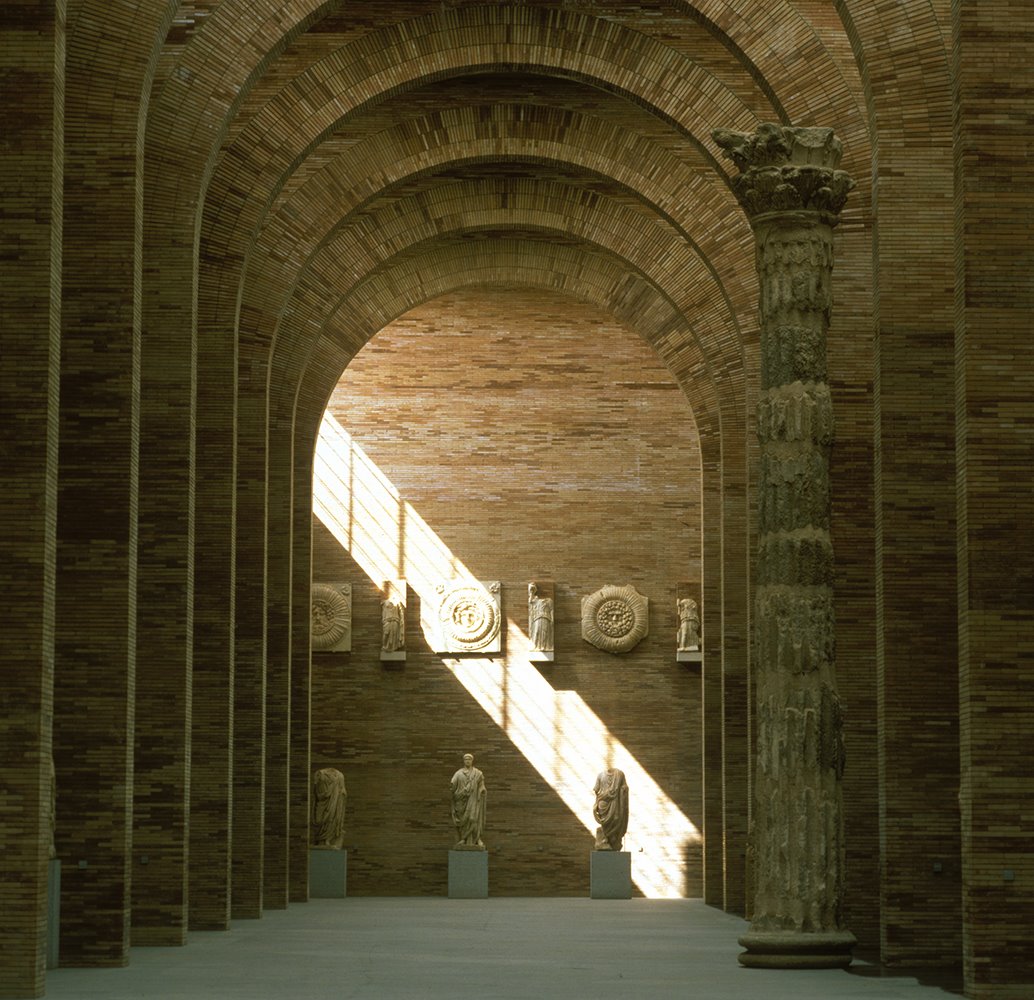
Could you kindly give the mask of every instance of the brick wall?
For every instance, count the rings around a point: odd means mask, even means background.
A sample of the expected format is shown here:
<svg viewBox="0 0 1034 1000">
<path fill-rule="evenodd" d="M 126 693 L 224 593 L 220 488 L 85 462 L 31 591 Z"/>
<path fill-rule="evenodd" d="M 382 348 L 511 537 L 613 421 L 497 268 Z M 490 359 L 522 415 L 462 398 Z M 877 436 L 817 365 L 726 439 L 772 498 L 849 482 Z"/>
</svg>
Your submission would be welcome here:
<svg viewBox="0 0 1034 1000">
<path fill-rule="evenodd" d="M 415 310 L 382 331 L 353 361 L 335 391 L 330 410 L 418 513 L 478 579 L 503 581 L 504 615 L 526 630 L 528 581 L 555 580 L 557 661 L 536 671 L 562 699 L 582 699 L 695 824 L 700 814 L 700 669 L 675 664 L 675 587 L 681 580 L 700 585 L 700 464 L 692 414 L 677 385 L 642 339 L 595 308 L 550 294 L 488 290 L 451 294 Z M 312 767 L 335 766 L 344 771 L 349 790 L 349 894 L 442 894 L 446 884 L 446 852 L 453 842 L 446 787 L 465 750 L 473 751 L 489 787 L 488 832 L 493 895 L 585 895 L 590 834 L 496 723 L 428 647 L 419 626 L 421 598 L 410 590 L 408 613 L 409 658 L 400 670 L 379 662 L 380 611 L 378 590 L 321 523 L 314 525 L 314 579 L 353 582 L 353 652 L 313 654 Z M 580 639 L 580 599 L 607 583 L 632 583 L 651 600 L 650 633 L 635 650 L 620 657 L 604 653 Z M 519 713 L 539 710 L 518 687 L 529 666 L 512 654 L 512 725 L 520 727 Z M 699 845 L 690 845 L 675 890 L 684 896 L 700 893 Z M 590 741 L 569 724 L 554 735 L 562 759 Z M 591 817 L 593 779 L 603 761 L 593 761 L 585 775 L 580 817 Z M 658 845 L 637 842 L 649 858 Z"/>
<path fill-rule="evenodd" d="M 952 3 L 955 118 L 955 202 L 956 240 L 955 382 L 958 435 L 958 504 L 960 657 L 959 709 L 963 864 L 963 954 L 968 995 L 979 1000 L 1026 997 L 1034 994 L 1034 949 L 1029 931 L 1034 919 L 1034 857 L 1030 849 L 1034 791 L 1028 754 L 1034 723 L 1034 537 L 1030 463 L 1034 448 L 1034 361 L 1029 340 L 1034 299 L 1031 278 L 1034 255 L 1030 226 L 1034 205 L 1034 140 L 1030 129 L 1031 47 L 1034 42 L 1034 18 L 1029 10 L 996 3 L 988 8 Z"/>
</svg>

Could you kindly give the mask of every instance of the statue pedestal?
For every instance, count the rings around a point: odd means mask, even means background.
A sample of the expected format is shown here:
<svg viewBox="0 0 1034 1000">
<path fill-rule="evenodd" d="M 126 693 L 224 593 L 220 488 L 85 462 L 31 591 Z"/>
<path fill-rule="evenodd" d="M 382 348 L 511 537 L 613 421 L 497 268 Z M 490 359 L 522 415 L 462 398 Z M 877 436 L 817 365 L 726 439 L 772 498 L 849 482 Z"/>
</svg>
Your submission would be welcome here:
<svg viewBox="0 0 1034 1000">
<path fill-rule="evenodd" d="M 678 650 L 676 656 L 676 662 L 681 663 L 686 663 L 701 664 L 703 659 L 703 655 L 701 650 Z"/>
<path fill-rule="evenodd" d="M 57 968 L 59 963 L 60 915 L 61 863 L 60 859 L 50 859 L 48 863 L 47 914 L 47 938 L 46 967 L 50 969 Z"/>
<path fill-rule="evenodd" d="M 594 899 L 631 899 L 631 879 L 630 852 L 599 851 L 593 850 L 590 854 L 590 897 Z"/>
<path fill-rule="evenodd" d="M 484 850 L 449 850 L 448 884 L 448 898 L 488 898 L 488 852 Z"/>
<path fill-rule="evenodd" d="M 313 849 L 309 853 L 309 898 L 345 898 L 347 883 L 347 851 L 342 849 Z"/>
<path fill-rule="evenodd" d="M 389 651 L 382 650 L 380 654 L 380 659 L 382 663 L 405 663 L 407 655 L 405 650 Z"/>
<path fill-rule="evenodd" d="M 528 660 L 533 663 L 540 662 L 550 663 L 554 662 L 554 651 L 550 650 L 534 650 L 528 652 Z"/>
</svg>

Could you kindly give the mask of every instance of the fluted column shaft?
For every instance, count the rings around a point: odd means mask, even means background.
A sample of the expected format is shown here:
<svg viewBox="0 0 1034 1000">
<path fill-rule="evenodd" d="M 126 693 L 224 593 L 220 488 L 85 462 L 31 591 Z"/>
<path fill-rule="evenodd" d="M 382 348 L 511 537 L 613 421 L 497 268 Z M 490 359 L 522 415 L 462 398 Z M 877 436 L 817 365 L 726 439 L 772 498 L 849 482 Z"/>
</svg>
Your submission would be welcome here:
<svg viewBox="0 0 1034 1000">
<path fill-rule="evenodd" d="M 852 181 L 836 168 L 841 146 L 829 130 L 764 125 L 753 135 L 720 131 L 714 137 L 741 170 L 732 185 L 755 230 L 759 282 L 762 368 L 757 424 L 761 453 L 759 485 L 759 535 L 754 592 L 755 796 L 751 841 L 754 893 L 751 930 L 740 941 L 748 950 L 739 957 L 744 965 L 771 967 L 834 967 L 849 965 L 854 939 L 843 924 L 844 847 L 841 793 L 844 753 L 840 704 L 836 689 L 833 592 L 834 560 L 830 532 L 829 454 L 833 439 L 833 415 L 826 366 L 826 338 L 831 304 L 832 232 Z"/>
</svg>

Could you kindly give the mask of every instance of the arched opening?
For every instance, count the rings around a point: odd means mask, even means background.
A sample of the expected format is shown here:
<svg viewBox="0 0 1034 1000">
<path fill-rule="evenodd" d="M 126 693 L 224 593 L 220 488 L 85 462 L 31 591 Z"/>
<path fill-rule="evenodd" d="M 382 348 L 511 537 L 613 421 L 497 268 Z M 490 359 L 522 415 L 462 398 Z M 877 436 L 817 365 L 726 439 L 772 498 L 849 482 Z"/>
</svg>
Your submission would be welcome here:
<svg viewBox="0 0 1034 1000">
<path fill-rule="evenodd" d="M 632 852 L 635 893 L 655 897 L 699 896 L 702 889 L 700 818 L 702 807 L 700 667 L 676 663 L 676 600 L 680 586 L 701 595 L 703 476 L 693 413 L 679 385 L 643 338 L 597 306 L 542 289 L 475 287 L 436 297 L 388 324 L 356 355 L 333 391 L 316 451 L 312 579 L 347 583 L 352 595 L 352 651 L 312 654 L 312 767 L 337 766 L 346 773 L 350 797 L 350 893 L 361 895 L 442 895 L 445 851 L 451 843 L 447 782 L 465 749 L 473 751 L 489 785 L 488 842 L 494 895 L 578 895 L 587 892 L 593 780 L 602 766 L 621 766 L 631 784 L 631 819 L 626 849 Z M 436 585 L 456 577 L 501 582 L 502 646 L 500 653 L 451 657 L 435 651 Z M 581 638 L 581 600 L 605 584 L 631 584 L 649 598 L 650 632 L 623 656 L 604 652 Z M 400 577 L 408 581 L 406 661 L 380 661 L 383 583 Z M 555 606 L 555 659 L 536 663 L 528 654 L 527 583 L 550 586 Z"/>
</svg>

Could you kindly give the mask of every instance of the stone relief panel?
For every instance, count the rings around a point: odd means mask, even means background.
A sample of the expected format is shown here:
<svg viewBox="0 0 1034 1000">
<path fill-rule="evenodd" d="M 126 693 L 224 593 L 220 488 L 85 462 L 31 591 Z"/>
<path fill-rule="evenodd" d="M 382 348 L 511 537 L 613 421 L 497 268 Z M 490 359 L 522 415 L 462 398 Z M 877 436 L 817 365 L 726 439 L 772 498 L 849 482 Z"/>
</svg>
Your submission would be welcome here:
<svg viewBox="0 0 1034 1000">
<path fill-rule="evenodd" d="M 533 662 L 552 662 L 554 658 L 554 585 L 550 582 L 530 582 L 528 586 L 528 623 L 529 659 Z"/>
<path fill-rule="evenodd" d="M 317 583 L 312 585 L 311 608 L 311 645 L 314 652 L 351 652 L 351 610 L 352 604 L 351 583 L 337 584 Z"/>
<path fill-rule="evenodd" d="M 465 580 L 453 580 L 439 583 L 436 588 L 438 603 L 436 621 L 437 633 L 432 644 L 436 653 L 497 653 L 501 651 L 502 619 L 500 596 L 501 586 L 498 581 L 484 582 Z"/>
<path fill-rule="evenodd" d="M 619 653 L 631 651 L 648 632 L 648 599 L 637 592 L 632 585 L 618 586 L 609 584 L 582 600 L 582 637 L 589 643 L 606 652 Z"/>
<path fill-rule="evenodd" d="M 405 579 L 386 580 L 382 587 L 381 616 L 382 632 L 380 657 L 382 661 L 404 661 L 406 657 L 406 623 L 407 591 Z"/>
<path fill-rule="evenodd" d="M 679 583 L 677 591 L 676 603 L 677 625 L 677 661 L 682 662 L 699 662 L 702 644 L 701 631 L 701 619 L 698 586 L 687 583 Z"/>
</svg>

